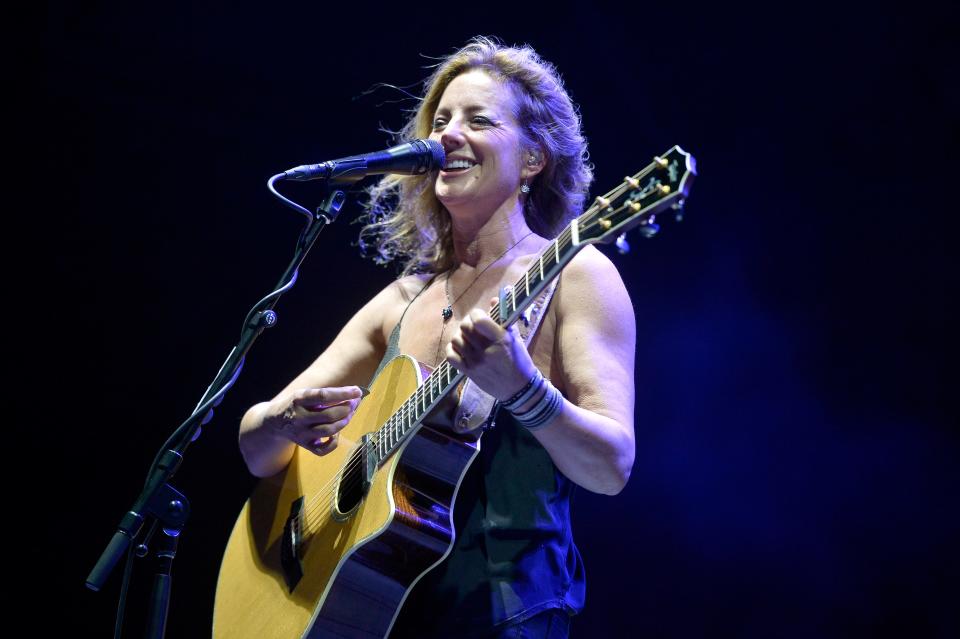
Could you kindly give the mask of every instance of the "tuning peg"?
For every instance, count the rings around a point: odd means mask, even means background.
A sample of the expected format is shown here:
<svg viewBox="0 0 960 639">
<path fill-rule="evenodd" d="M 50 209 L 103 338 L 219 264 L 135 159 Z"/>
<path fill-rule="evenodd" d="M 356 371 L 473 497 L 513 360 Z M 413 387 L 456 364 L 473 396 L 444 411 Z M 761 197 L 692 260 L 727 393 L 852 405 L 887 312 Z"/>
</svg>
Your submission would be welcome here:
<svg viewBox="0 0 960 639">
<path fill-rule="evenodd" d="M 683 221 L 683 208 L 686 200 L 681 198 L 675 203 L 671 207 L 675 212 L 675 219 L 678 223 Z"/>
<path fill-rule="evenodd" d="M 649 223 L 639 227 L 639 232 L 646 238 L 653 238 L 659 231 L 661 227 L 657 224 L 653 223 Z"/>
<path fill-rule="evenodd" d="M 622 233 L 616 238 L 615 243 L 617 249 L 620 254 L 626 254 L 630 252 L 630 246 L 626 238 L 626 233 Z"/>
</svg>

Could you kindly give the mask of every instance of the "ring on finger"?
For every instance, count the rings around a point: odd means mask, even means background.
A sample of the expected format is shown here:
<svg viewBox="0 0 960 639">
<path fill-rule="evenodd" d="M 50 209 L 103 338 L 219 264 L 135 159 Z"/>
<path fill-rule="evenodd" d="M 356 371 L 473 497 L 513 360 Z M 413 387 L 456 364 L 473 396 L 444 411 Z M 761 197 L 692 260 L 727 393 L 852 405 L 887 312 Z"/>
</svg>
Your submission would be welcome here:
<svg viewBox="0 0 960 639">
<path fill-rule="evenodd" d="M 330 446 L 330 445 L 335 439 L 336 435 L 332 435 L 332 436 L 322 439 L 315 440 L 312 445 L 312 448 L 316 451 L 321 451 Z"/>
<path fill-rule="evenodd" d="M 291 406 L 285 410 L 281 417 L 280 430 L 288 430 L 292 428 L 294 424 L 295 412 L 295 408 Z"/>
</svg>

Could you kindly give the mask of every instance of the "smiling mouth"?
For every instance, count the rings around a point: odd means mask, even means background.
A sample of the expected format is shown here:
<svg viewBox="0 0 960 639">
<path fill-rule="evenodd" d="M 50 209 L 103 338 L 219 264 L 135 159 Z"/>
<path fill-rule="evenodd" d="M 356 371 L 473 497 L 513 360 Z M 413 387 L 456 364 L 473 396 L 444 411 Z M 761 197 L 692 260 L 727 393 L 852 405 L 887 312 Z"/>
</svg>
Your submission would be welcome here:
<svg viewBox="0 0 960 639">
<path fill-rule="evenodd" d="M 458 174 L 466 172 L 478 165 L 478 163 L 465 160 L 456 160 L 449 162 L 448 166 L 441 169 L 441 173 L 448 174 Z"/>
<path fill-rule="evenodd" d="M 457 175 L 465 173 L 475 167 L 471 166 L 473 167 L 461 168 L 447 169 L 443 169 L 440 171 L 441 175 L 449 176 L 450 175 Z"/>
</svg>

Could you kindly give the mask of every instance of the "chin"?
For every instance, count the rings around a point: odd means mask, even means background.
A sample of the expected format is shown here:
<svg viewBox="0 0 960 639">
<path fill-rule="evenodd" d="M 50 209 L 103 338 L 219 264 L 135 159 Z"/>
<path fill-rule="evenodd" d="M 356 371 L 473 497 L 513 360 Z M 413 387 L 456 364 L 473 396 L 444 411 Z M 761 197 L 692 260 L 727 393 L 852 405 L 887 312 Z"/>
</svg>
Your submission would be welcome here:
<svg viewBox="0 0 960 639">
<path fill-rule="evenodd" d="M 442 205 L 448 208 L 464 204 L 470 201 L 470 196 L 464 195 L 460 195 L 448 192 L 440 191 L 435 191 L 435 195 Z"/>
</svg>

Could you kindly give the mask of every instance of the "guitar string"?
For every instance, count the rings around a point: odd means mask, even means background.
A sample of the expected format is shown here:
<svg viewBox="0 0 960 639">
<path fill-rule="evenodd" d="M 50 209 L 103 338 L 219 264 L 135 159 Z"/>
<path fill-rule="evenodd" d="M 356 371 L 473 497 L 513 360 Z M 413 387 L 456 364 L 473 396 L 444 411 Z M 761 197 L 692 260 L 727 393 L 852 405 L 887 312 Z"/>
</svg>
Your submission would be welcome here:
<svg viewBox="0 0 960 639">
<path fill-rule="evenodd" d="M 348 492 L 357 488 L 359 473 L 353 472 L 357 465 L 363 462 L 363 454 L 356 454 L 361 449 L 357 448 L 350 452 L 347 464 L 308 500 L 308 506 L 301 511 L 299 519 L 304 530 L 309 534 L 312 525 L 323 519 L 333 506 L 332 500 L 333 492 L 346 473 L 348 483 L 342 484 L 343 491 Z M 425 398 L 424 389 L 429 387 L 432 398 L 433 390 L 433 377 L 445 364 L 444 375 L 448 374 L 452 368 L 446 360 L 424 381 L 431 383 L 421 385 L 373 435 L 367 445 L 373 444 L 379 446 L 383 438 L 391 434 L 395 435 L 396 442 L 386 448 L 387 452 L 383 459 L 389 458 L 393 451 L 419 423 L 423 415 L 418 416 L 409 426 L 405 426 L 402 419 L 409 411 L 411 400 L 417 400 L 414 404 L 422 403 Z M 571 230 L 568 224 L 552 243 L 555 252 L 567 248 L 571 239 Z M 582 223 L 586 223 L 585 229 L 594 224 L 593 220 L 601 210 L 592 206 L 577 219 Z M 626 181 L 602 197 L 606 199 L 616 199 L 631 187 Z M 437 401 L 449 391 L 449 382 L 437 384 Z M 644 177 L 656 167 L 651 167 L 632 176 L 636 179 Z M 514 291 L 521 280 L 529 281 L 529 273 L 536 270 L 532 267 L 514 286 Z M 499 315 L 499 301 L 490 312 L 495 317 Z M 614 214 L 624 211 L 626 204 L 613 210 Z M 548 253 L 549 249 L 540 254 L 540 258 Z M 397 416 L 402 420 L 397 423 Z M 435 377 L 442 378 L 442 374 Z"/>
</svg>

